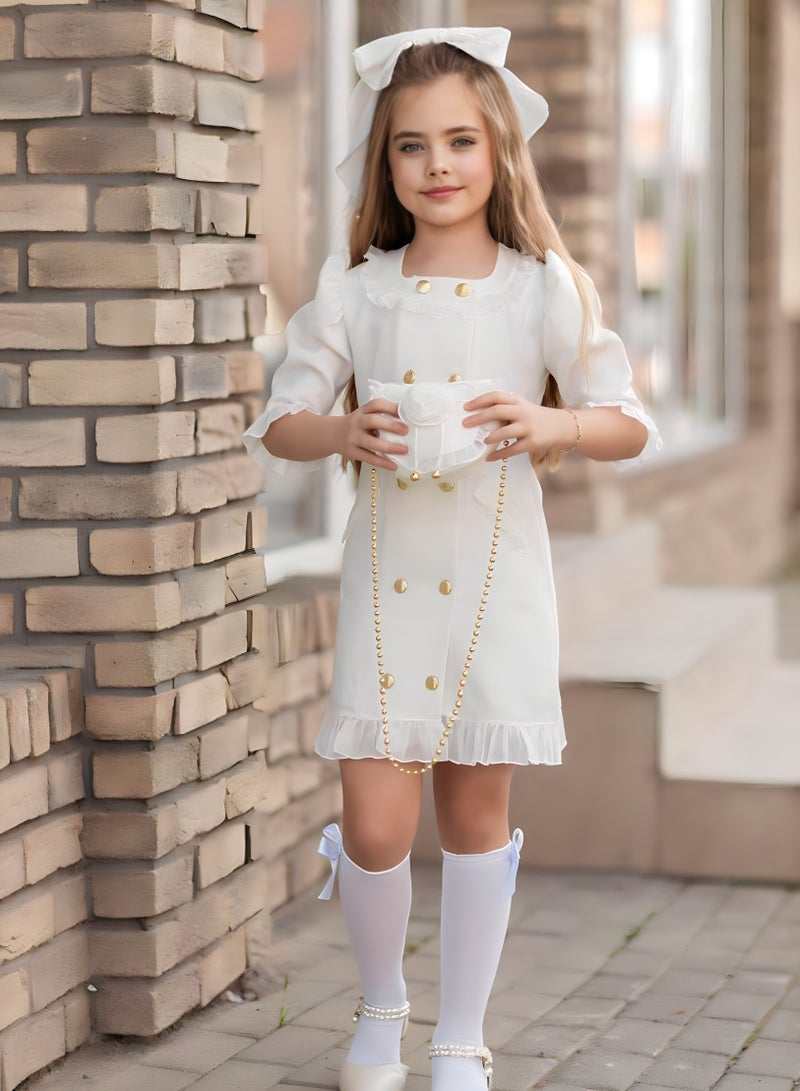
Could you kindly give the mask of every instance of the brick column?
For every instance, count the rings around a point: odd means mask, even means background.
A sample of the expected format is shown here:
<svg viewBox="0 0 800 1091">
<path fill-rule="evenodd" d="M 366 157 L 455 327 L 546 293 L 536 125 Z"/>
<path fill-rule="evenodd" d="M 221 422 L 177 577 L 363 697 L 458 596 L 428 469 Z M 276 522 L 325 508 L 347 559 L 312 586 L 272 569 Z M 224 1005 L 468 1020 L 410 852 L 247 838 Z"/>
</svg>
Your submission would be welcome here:
<svg viewBox="0 0 800 1091">
<path fill-rule="evenodd" d="M 90 866 L 91 964 L 97 1030 L 124 1034 L 151 1035 L 219 993 L 246 969 L 253 943 L 263 941 L 267 906 L 287 897 L 286 863 L 265 868 L 264 812 L 277 811 L 289 797 L 287 770 L 267 770 L 268 713 L 292 698 L 281 664 L 318 647 L 318 631 L 288 653 L 278 637 L 290 605 L 267 599 L 263 559 L 253 551 L 265 540 L 266 512 L 253 501 L 262 486 L 260 470 L 240 446 L 240 433 L 261 407 L 262 365 L 249 340 L 263 329 L 265 259 L 258 241 L 262 49 L 258 37 L 263 0 L 182 0 L 178 3 L 52 5 L 45 12 L 7 6 L 0 20 L 0 395 L 0 669 L 77 667 L 82 673 L 86 715 L 83 850 Z M 294 701 L 316 699 L 325 684 L 316 654 L 314 685 L 298 689 Z M 0 740 L 0 802 L 17 771 L 5 761 Z M 19 1017 L 0 1000 L 0 1028 Z M 33 755 L 30 768 L 40 768 L 47 755 Z"/>
</svg>

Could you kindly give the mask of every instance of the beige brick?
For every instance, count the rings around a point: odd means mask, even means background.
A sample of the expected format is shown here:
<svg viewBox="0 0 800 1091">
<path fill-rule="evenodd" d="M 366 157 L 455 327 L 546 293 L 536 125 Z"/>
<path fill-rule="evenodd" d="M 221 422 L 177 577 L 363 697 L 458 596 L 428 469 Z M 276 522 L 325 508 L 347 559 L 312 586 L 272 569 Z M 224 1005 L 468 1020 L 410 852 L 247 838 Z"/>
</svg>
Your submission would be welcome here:
<svg viewBox="0 0 800 1091">
<path fill-rule="evenodd" d="M 182 514 L 193 514 L 211 508 L 223 506 L 228 501 L 229 481 L 225 460 L 205 459 L 178 471 L 177 510 Z"/>
<path fill-rule="evenodd" d="M 97 739 L 128 741 L 137 740 L 156 741 L 171 731 L 175 700 L 175 690 L 170 690 L 158 694 L 135 696 L 115 696 L 100 694 L 88 695 L 86 699 L 86 728 L 89 735 Z"/>
<path fill-rule="evenodd" d="M 188 786 L 182 790 L 176 799 L 177 817 L 177 844 L 184 844 L 226 822 L 225 803 L 226 791 L 224 778 L 216 781 Z"/>
<path fill-rule="evenodd" d="M 98 461 L 127 463 L 148 462 L 193 455 L 195 447 L 195 413 L 162 411 L 154 413 L 120 416 L 100 417 L 96 424 L 96 450 Z"/>
<path fill-rule="evenodd" d="M 65 1051 L 65 1021 L 63 1005 L 55 1005 L 8 1028 L 3 1034 L 1 1042 L 2 1048 L 2 1073 L 5 1087 L 16 1088 L 24 1079 L 62 1057 Z"/>
<path fill-rule="evenodd" d="M 0 133 L 0 175 L 14 175 L 17 171 L 17 133 L 14 131 L 4 131 Z"/>
<path fill-rule="evenodd" d="M 17 834 L 12 832 L 7 836 L 0 838 L 0 900 L 21 889 L 25 884 L 25 867 L 22 843 Z M 222 811 L 224 820 L 224 782 L 222 782 Z"/>
<path fill-rule="evenodd" d="M 151 185 L 101 188 L 95 203 L 94 221 L 96 230 L 102 232 L 169 230 L 174 231 L 195 232 L 197 197 L 194 187 L 173 183 L 168 187 Z"/>
<path fill-rule="evenodd" d="M 33 682 L 25 685 L 25 690 L 27 701 L 27 710 L 32 752 L 33 756 L 38 756 L 48 751 L 50 747 L 49 691 L 43 683 Z"/>
<path fill-rule="evenodd" d="M 259 710 L 254 707 L 247 711 L 248 737 L 248 750 L 252 753 L 261 750 L 267 750 L 269 743 L 269 719 Z"/>
<path fill-rule="evenodd" d="M 85 13 L 56 11 L 25 16 L 24 56 L 31 58 L 48 58 L 122 57 L 148 55 L 168 60 L 173 58 L 174 48 L 171 17 L 141 12 L 106 13 L 94 10 Z"/>
<path fill-rule="evenodd" d="M 2 248 L 0 252 L 0 294 L 7 293 L 17 293 L 19 289 L 19 254 L 16 249 Z M 4 396 L 2 392 L 6 384 L 3 374 L 0 372 L 0 405 L 2 405 Z M 5 405 L 4 408 L 13 408 L 18 406 Z"/>
<path fill-rule="evenodd" d="M 50 520 L 63 519 L 96 519 L 100 520 L 157 518 L 173 514 L 176 509 L 177 476 L 175 472 L 165 470 L 155 473 L 129 474 L 94 474 L 46 476 L 25 476 L 20 481 L 19 508 L 21 518 Z"/>
<path fill-rule="evenodd" d="M 241 929 L 221 941 L 203 957 L 200 970 L 201 1005 L 207 1005 L 234 981 L 244 973 L 247 965 L 245 929 Z"/>
<path fill-rule="evenodd" d="M 228 127 L 245 131 L 261 131 L 264 123 L 263 108 L 263 100 L 259 92 L 242 85 L 238 80 L 222 81 L 213 77 L 200 77 L 197 81 L 197 122 L 202 125 L 217 127 Z"/>
<path fill-rule="evenodd" d="M 29 973 L 27 968 L 21 968 L 0 976 L 0 1030 L 4 1029 L 19 1019 L 29 1014 L 31 1009 L 30 1002 L 30 996 Z"/>
<path fill-rule="evenodd" d="M 4 421 L 0 436 L 0 463 L 6 466 L 69 466 L 84 465 L 86 461 L 85 426 L 81 418 L 62 418 L 58 420 L 12 420 Z"/>
<path fill-rule="evenodd" d="M 49 884 L 52 892 L 54 909 L 54 934 L 60 934 L 88 920 L 89 914 L 86 873 L 78 872 L 68 875 L 59 881 L 57 875 Z"/>
<path fill-rule="evenodd" d="M 180 685 L 176 689 L 176 701 L 174 730 L 176 734 L 184 734 L 213 721 L 226 714 L 228 710 L 228 684 L 223 675 L 215 672 Z M 203 776 L 203 750 L 201 742 L 201 776 Z"/>
<path fill-rule="evenodd" d="M 174 289 L 178 287 L 178 251 L 176 247 L 161 243 L 136 243 L 70 242 L 39 242 L 28 246 L 30 287 L 75 288 L 147 289 Z"/>
<path fill-rule="evenodd" d="M 53 938 L 55 934 L 54 900 L 51 890 L 21 892 L 6 899 L 0 906 L 0 966 L 14 959 Z"/>
<path fill-rule="evenodd" d="M 247 546 L 248 509 L 242 508 L 226 507 L 221 511 L 201 517 L 197 522 L 195 541 L 195 560 L 199 565 L 244 552 Z"/>
<path fill-rule="evenodd" d="M 260 236 L 264 234 L 264 219 L 263 200 L 249 196 L 248 206 L 247 235 Z"/>
<path fill-rule="evenodd" d="M 130 751 L 97 753 L 92 756 L 94 793 L 95 798 L 147 799 L 185 783 L 196 780 L 199 774 L 199 740 L 191 737 L 176 740 L 163 739 L 154 750 L 131 753 Z"/>
<path fill-rule="evenodd" d="M 264 479 L 264 472 L 260 465 L 244 451 L 241 455 L 231 454 L 223 461 L 223 466 L 226 477 L 227 495 L 228 500 L 249 498 L 257 495 L 262 491 Z"/>
<path fill-rule="evenodd" d="M 94 69 L 91 75 L 91 113 L 96 114 L 131 114 L 164 115 L 189 121 L 193 120 L 195 113 L 194 75 L 171 64 L 161 64 L 154 60 L 145 65 L 121 66 L 109 66 Z"/>
<path fill-rule="evenodd" d="M 235 558 L 225 565 L 225 574 L 227 586 L 227 599 L 229 603 L 243 600 L 267 591 L 266 575 L 264 559 L 259 553 Z"/>
<path fill-rule="evenodd" d="M 80 749 L 67 750 L 63 745 L 49 755 L 47 762 L 49 809 L 53 811 L 83 799 L 85 795 L 83 755 Z"/>
<path fill-rule="evenodd" d="M 229 373 L 225 354 L 201 353 L 199 354 L 185 354 L 179 357 L 177 363 L 178 394 L 177 401 L 182 402 L 202 399 L 227 398 L 230 392 Z"/>
<path fill-rule="evenodd" d="M 102 632 L 111 629 L 120 632 L 155 632 L 177 625 L 180 620 L 180 605 L 177 582 L 170 581 L 153 585 L 109 586 L 37 586 L 26 591 L 26 619 L 29 630 L 33 632 Z"/>
<path fill-rule="evenodd" d="M 81 116 L 83 108 L 83 88 L 80 69 L 56 66 L 38 69 L 35 82 L 25 69 L 0 73 L 0 120 L 14 120 Z"/>
<path fill-rule="evenodd" d="M 89 958 L 89 929 L 84 925 L 73 929 L 58 936 L 49 944 L 33 953 L 29 961 L 32 990 L 32 1005 L 34 1010 L 40 1010 L 77 986 L 87 981 L 90 973 Z"/>
<path fill-rule="evenodd" d="M 233 659 L 247 651 L 248 643 L 248 635 L 247 612 L 243 610 L 236 610 L 198 625 L 197 630 L 197 653 L 198 669 L 202 671 Z"/>
<path fill-rule="evenodd" d="M 209 235 L 242 237 L 247 234 L 248 198 L 245 194 L 227 193 L 222 188 L 199 187 L 197 191 L 197 221 L 196 230 L 198 235 Z"/>
<path fill-rule="evenodd" d="M 248 758 L 235 768 L 226 780 L 226 815 L 230 819 L 247 812 L 257 805 L 264 795 L 266 788 L 266 767 L 263 753 L 258 753 Z"/>
<path fill-rule="evenodd" d="M 62 126 L 30 129 L 27 135 L 29 172 L 33 174 L 94 174 L 159 173 L 171 175 L 175 173 L 176 160 L 172 133 L 168 130 L 93 124 L 81 126 Z"/>
<path fill-rule="evenodd" d="M 211 290 L 198 295 L 195 310 L 195 341 L 199 344 L 215 344 L 227 341 L 241 341 L 247 337 L 247 326 L 244 297 L 229 290 Z"/>
<path fill-rule="evenodd" d="M 93 934 L 90 954 L 92 975 L 121 978 L 158 977 L 174 967 L 180 960 L 179 954 L 181 945 L 180 924 L 176 918 L 161 921 L 144 931 L 137 923 L 97 928 Z"/>
<path fill-rule="evenodd" d="M 50 528 L 23 530 L 8 530 L 0 532 L 0 553 L 4 578 L 32 578 L 54 576 L 74 576 L 79 574 L 77 529 L 71 528 Z"/>
<path fill-rule="evenodd" d="M 30 765 L 16 768 L 12 767 L 0 772 L 0 833 L 4 832 L 42 815 L 48 812 L 48 788 L 46 768 L 40 765 Z"/>
<path fill-rule="evenodd" d="M 228 875 L 245 864 L 245 827 L 243 823 L 226 822 L 225 824 L 202 839 L 197 847 L 197 881 L 199 889 L 204 889 Z"/>
<path fill-rule="evenodd" d="M 45 349 L 86 349 L 86 308 L 84 303 L 0 303 L 0 348 Z"/>
<path fill-rule="evenodd" d="M 237 394 L 262 391 L 264 387 L 264 362 L 259 352 L 242 350 L 229 353 L 227 357 L 232 393 Z"/>
<path fill-rule="evenodd" d="M 218 242 L 202 240 L 197 242 L 177 246 L 180 256 L 180 289 L 185 291 L 222 288 L 232 285 L 249 285 L 262 283 L 267 277 L 267 261 L 265 248 L 252 242 L 240 243 Z"/>
<path fill-rule="evenodd" d="M 15 45 L 16 39 L 16 25 L 13 18 L 4 17 L 0 19 L 0 60 L 10 60 L 14 58 Z"/>
<path fill-rule="evenodd" d="M 248 715 L 238 713 L 230 716 L 222 722 L 202 732 L 200 738 L 200 777 L 205 779 L 227 770 L 247 758 L 249 753 L 248 742 Z"/>
<path fill-rule="evenodd" d="M 145 812 L 85 812 L 83 816 L 82 844 L 85 855 L 92 859 L 159 859 L 178 845 L 177 832 L 177 806 L 173 803 L 160 805 Z"/>
<path fill-rule="evenodd" d="M 19 762 L 31 755 L 32 748 L 31 730 L 29 722 L 27 693 L 24 686 L 17 683 L 2 684 L 3 676 L 0 677 L 0 714 L 3 718 L 8 736 L 11 762 Z"/>
<path fill-rule="evenodd" d="M 251 34 L 240 34 L 234 31 L 224 33 L 224 65 L 226 73 L 251 82 L 258 82 L 263 78 L 265 67 L 264 49 L 262 43 Z"/>
<path fill-rule="evenodd" d="M 22 836 L 25 864 L 26 880 L 28 884 L 34 884 L 56 871 L 79 862 L 82 858 L 80 839 L 82 824 L 82 816 L 75 812 L 56 815 L 41 821 L 23 831 Z"/>
<path fill-rule="evenodd" d="M 107 575 L 132 576 L 174 571 L 191 566 L 194 562 L 194 526 L 187 522 L 168 522 L 144 527 L 99 529 L 91 532 L 89 537 L 90 559 L 96 570 Z"/>
<path fill-rule="evenodd" d="M 155 981 L 145 979 L 107 980 L 96 997 L 96 1019 L 95 1030 L 99 1033 L 150 1036 L 158 1033 L 174 1023 L 183 1015 L 200 1004 L 199 972 L 195 965 L 179 966 Z"/>
<path fill-rule="evenodd" d="M 176 383 L 174 358 L 169 357 L 128 360 L 71 360 L 65 359 L 32 361 L 29 366 L 28 391 L 29 402 L 33 405 L 156 405 L 174 400 Z"/>
<path fill-rule="evenodd" d="M 51 741 L 63 741 L 81 732 L 83 728 L 83 698 L 81 672 L 77 670 L 42 670 L 35 669 L 26 671 L 6 671 L 4 676 L 7 681 L 18 681 L 25 685 L 35 682 L 41 682 L 46 685 L 48 692 L 48 712 L 50 736 Z"/>
<path fill-rule="evenodd" d="M 300 723 L 297 708 L 288 708 L 280 711 L 270 718 L 270 741 L 269 760 L 271 765 L 280 762 L 285 758 L 299 753 L 300 747 Z"/>
<path fill-rule="evenodd" d="M 95 664 L 97 685 L 103 687 L 109 686 L 126 687 L 153 686 L 196 669 L 196 635 L 192 630 L 163 635 L 146 641 L 118 641 L 95 644 Z"/>
<path fill-rule="evenodd" d="M 79 232 L 88 230 L 87 190 L 85 186 L 73 184 L 17 184 L 3 186 L 0 190 L 0 231 L 22 231 L 27 232 L 48 231 Z M 4 137 L 16 134 L 0 134 L 0 146 Z"/>
<path fill-rule="evenodd" d="M 193 895 L 193 856 L 191 852 L 175 857 L 171 856 L 163 861 L 135 866 L 96 865 L 91 878 L 94 916 L 115 918 L 148 917 L 170 910 L 191 899 Z"/>
<path fill-rule="evenodd" d="M 263 504 L 249 510 L 247 542 L 247 549 L 259 549 L 267 543 L 268 537 L 268 509 Z"/>
<path fill-rule="evenodd" d="M 238 448 L 242 446 L 242 434 L 245 430 L 244 409 L 238 402 L 228 402 L 223 404 L 205 407 L 197 410 L 197 453 L 204 454 Z"/>
<path fill-rule="evenodd" d="M 87 1042 L 91 1036 L 91 1014 L 90 997 L 85 988 L 81 987 L 64 997 L 65 1043 L 67 1052 L 71 1052 Z"/>
<path fill-rule="evenodd" d="M 227 182 L 256 185 L 261 184 L 262 174 L 262 162 L 263 148 L 260 142 L 250 139 L 232 138 L 228 142 Z M 263 330 L 263 319 L 261 324 Z"/>
<path fill-rule="evenodd" d="M 0 770 L 5 768 L 11 763 L 11 745 L 9 719 L 9 708 L 6 699 L 0 699 Z"/>
<path fill-rule="evenodd" d="M 225 609 L 226 591 L 224 569 L 220 567 L 195 567 L 175 574 L 180 588 L 181 608 L 181 620 L 185 621 L 208 617 L 213 614 L 221 613 Z"/>
<path fill-rule="evenodd" d="M 256 701 L 267 700 L 267 711 L 273 711 L 283 704 L 285 687 L 281 675 L 271 669 L 266 656 L 257 652 L 253 652 L 227 663 L 223 664 L 221 668 L 230 685 L 235 707 L 243 707 Z"/>
<path fill-rule="evenodd" d="M 221 72 L 224 67 L 224 30 L 195 19 L 177 19 L 175 23 L 175 58 L 179 63 L 192 68 Z"/>
<path fill-rule="evenodd" d="M 194 341 L 195 305 L 191 299 L 180 298 L 174 299 L 134 299 L 99 301 L 95 305 L 95 336 L 98 344 L 103 345 L 127 347 L 131 346 L 185 344 Z"/>
<path fill-rule="evenodd" d="M 175 136 L 175 176 L 180 179 L 208 182 L 228 182 L 228 147 L 225 141 L 216 135 L 182 131 L 176 131 Z"/>
<path fill-rule="evenodd" d="M 0 522 L 7 522 L 11 520 L 12 516 L 12 508 L 13 488 L 11 479 L 7 478 L 0 478 Z"/>
<path fill-rule="evenodd" d="M 247 27 L 247 0 L 197 0 L 196 6 L 198 11 L 233 24 L 239 27 Z"/>
</svg>

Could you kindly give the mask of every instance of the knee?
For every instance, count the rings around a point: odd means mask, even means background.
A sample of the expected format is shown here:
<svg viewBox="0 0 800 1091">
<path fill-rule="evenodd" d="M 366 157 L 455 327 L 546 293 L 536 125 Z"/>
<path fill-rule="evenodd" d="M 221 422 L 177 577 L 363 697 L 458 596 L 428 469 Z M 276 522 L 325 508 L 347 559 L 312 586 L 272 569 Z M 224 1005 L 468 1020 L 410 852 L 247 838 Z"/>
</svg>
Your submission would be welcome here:
<svg viewBox="0 0 800 1091">
<path fill-rule="evenodd" d="M 366 871 L 385 871 L 398 865 L 410 852 L 413 834 L 372 820 L 368 823 L 344 823 L 343 840 L 345 853 L 353 862 Z"/>
</svg>

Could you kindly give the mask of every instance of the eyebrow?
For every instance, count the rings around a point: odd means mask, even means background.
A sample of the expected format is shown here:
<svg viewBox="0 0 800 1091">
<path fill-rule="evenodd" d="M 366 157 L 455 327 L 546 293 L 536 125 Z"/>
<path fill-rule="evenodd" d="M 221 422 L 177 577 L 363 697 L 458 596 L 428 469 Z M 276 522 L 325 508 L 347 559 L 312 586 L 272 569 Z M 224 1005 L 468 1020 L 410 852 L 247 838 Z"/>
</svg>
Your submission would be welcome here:
<svg viewBox="0 0 800 1091">
<path fill-rule="evenodd" d="M 464 125 L 452 127 L 444 131 L 444 135 L 452 135 L 463 132 L 469 132 L 480 133 L 481 130 L 476 127 L 474 127 Z M 401 131 L 394 135 L 393 140 L 415 138 L 419 139 L 427 135 L 421 132 L 409 131 Z"/>
</svg>

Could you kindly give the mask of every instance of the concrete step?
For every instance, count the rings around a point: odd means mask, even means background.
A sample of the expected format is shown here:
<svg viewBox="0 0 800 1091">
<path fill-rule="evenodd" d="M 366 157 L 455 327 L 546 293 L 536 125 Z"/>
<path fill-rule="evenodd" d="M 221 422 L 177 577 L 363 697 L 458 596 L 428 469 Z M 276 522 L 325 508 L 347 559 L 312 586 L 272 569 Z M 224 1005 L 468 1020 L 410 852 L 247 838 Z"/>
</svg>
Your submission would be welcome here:
<svg viewBox="0 0 800 1091">
<path fill-rule="evenodd" d="M 633 520 L 611 534 L 554 534 L 550 540 L 562 643 L 570 642 L 593 632 L 614 619 L 623 616 L 654 591 L 660 578 L 659 528 L 655 522 L 647 520 Z"/>
</svg>

